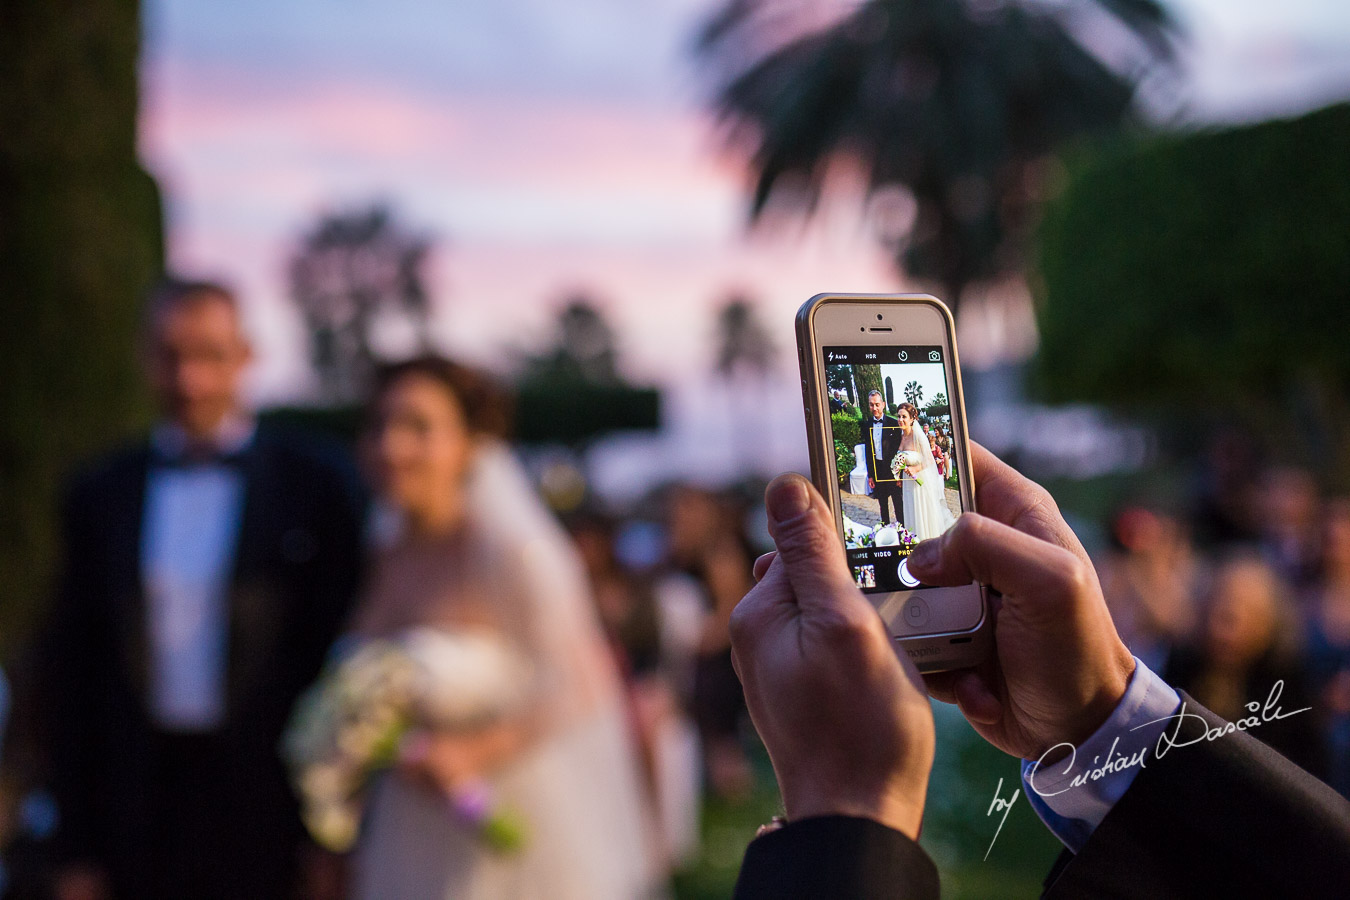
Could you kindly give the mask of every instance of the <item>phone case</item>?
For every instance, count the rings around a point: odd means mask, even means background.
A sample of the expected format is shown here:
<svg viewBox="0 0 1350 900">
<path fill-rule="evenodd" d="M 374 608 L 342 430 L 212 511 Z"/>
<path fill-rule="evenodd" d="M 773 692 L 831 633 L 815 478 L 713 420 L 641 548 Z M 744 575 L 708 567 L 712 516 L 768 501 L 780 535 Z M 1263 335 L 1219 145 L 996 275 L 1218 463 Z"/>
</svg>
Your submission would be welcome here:
<svg viewBox="0 0 1350 900">
<path fill-rule="evenodd" d="M 921 304 L 933 307 L 941 313 L 945 324 L 951 363 L 949 384 L 952 414 L 958 421 L 962 439 L 954 449 L 967 476 L 961 484 L 962 510 L 975 511 L 974 482 L 954 321 L 949 309 L 938 298 L 924 294 L 818 294 L 799 307 L 795 322 L 812 481 L 828 502 L 832 511 L 840 509 L 828 415 L 819 402 L 821 395 L 815 346 L 814 316 L 817 310 L 829 303 L 896 305 Z M 983 660 L 992 647 L 993 620 L 990 611 L 988 587 L 979 586 L 982 615 L 977 625 L 969 630 L 912 636 L 895 636 L 890 621 L 886 625 L 896 639 L 898 653 L 902 649 L 923 673 L 970 667 Z M 841 544 L 844 540 L 842 523 L 835 519 Z"/>
</svg>

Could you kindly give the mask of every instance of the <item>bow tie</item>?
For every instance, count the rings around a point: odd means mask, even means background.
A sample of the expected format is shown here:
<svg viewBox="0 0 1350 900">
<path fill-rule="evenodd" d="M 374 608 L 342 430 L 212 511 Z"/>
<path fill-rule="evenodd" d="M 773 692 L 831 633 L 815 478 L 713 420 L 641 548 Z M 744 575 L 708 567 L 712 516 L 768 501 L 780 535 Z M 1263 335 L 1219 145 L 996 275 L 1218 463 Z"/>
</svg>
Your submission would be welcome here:
<svg viewBox="0 0 1350 900">
<path fill-rule="evenodd" d="M 153 467 L 163 469 L 189 470 L 215 466 L 221 466 L 229 468 L 241 468 L 246 454 L 242 451 L 225 452 L 211 446 L 187 447 L 182 452 L 172 453 L 156 448 L 152 450 L 151 461 Z"/>
</svg>

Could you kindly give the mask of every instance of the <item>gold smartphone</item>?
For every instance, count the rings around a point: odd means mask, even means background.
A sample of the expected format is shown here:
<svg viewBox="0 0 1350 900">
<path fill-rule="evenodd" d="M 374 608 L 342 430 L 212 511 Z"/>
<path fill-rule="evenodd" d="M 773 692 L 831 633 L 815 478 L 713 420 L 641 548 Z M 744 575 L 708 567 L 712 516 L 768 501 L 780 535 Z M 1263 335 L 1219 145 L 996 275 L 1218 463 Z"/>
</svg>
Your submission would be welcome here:
<svg viewBox="0 0 1350 900">
<path fill-rule="evenodd" d="M 929 295 L 820 294 L 810 299 L 797 311 L 796 330 L 813 482 L 830 504 L 855 582 L 874 604 L 897 644 L 923 672 L 970 667 L 984 658 L 992 642 L 987 589 L 977 583 L 953 587 L 925 586 L 908 571 L 907 559 L 916 543 L 942 534 L 962 512 L 975 510 L 969 447 L 953 318 L 944 303 Z"/>
</svg>

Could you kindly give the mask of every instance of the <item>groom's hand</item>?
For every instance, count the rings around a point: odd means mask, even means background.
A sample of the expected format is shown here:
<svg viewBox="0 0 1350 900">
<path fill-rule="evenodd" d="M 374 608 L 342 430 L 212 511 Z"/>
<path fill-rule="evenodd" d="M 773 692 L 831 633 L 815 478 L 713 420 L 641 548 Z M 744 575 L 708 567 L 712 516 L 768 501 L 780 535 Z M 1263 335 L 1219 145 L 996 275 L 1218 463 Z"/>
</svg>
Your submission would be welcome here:
<svg viewBox="0 0 1350 900">
<path fill-rule="evenodd" d="M 918 673 L 908 659 L 897 655 L 877 613 L 852 580 L 829 508 L 812 486 L 798 475 L 783 475 L 769 485 L 766 496 L 771 532 L 779 551 L 756 562 L 757 586 L 739 602 L 730 620 L 733 655 L 752 719 L 772 759 L 788 818 L 841 814 L 870 818 L 917 838 L 934 750 L 934 730 L 931 709 Z"/>
<path fill-rule="evenodd" d="M 958 704 L 975 729 L 996 746 L 1013 755 L 1034 759 L 1059 742 L 1081 743 L 1105 721 L 1124 695 L 1135 661 L 1117 635 L 1090 560 L 1047 491 L 1019 474 L 984 448 L 971 443 L 978 514 L 964 513 L 942 537 L 920 543 L 909 558 L 910 571 L 926 583 L 941 586 L 982 582 L 1003 594 L 995 603 L 995 652 L 978 668 L 927 675 L 925 679 L 934 698 Z"/>
</svg>

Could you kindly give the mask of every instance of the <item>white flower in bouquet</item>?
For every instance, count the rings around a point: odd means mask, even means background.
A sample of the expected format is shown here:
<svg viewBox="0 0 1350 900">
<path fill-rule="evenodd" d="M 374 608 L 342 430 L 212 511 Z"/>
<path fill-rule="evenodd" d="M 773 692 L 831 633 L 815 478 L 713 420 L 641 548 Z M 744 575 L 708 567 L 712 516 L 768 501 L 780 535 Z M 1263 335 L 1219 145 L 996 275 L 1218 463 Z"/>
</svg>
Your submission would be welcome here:
<svg viewBox="0 0 1350 900">
<path fill-rule="evenodd" d="M 512 714 L 524 705 L 533 675 L 528 661 L 507 643 L 485 632 L 415 629 L 396 641 L 372 639 L 332 665 L 301 698 L 283 740 L 283 751 L 302 802 L 302 818 L 318 844 L 339 853 L 351 848 L 359 833 L 364 791 L 374 774 L 394 764 L 404 738 L 415 728 L 468 733 Z M 493 848 L 507 853 L 519 848 L 524 839 L 523 829 L 512 815 L 493 806 L 483 785 L 472 785 L 450 798 L 455 811 Z"/>
<path fill-rule="evenodd" d="M 919 465 L 922 461 L 920 454 L 916 451 L 899 451 L 893 459 L 891 465 L 892 474 L 897 478 L 902 478 L 902 471 L 909 466 Z M 920 479 L 914 476 L 913 480 L 920 486 L 924 483 Z"/>
<path fill-rule="evenodd" d="M 521 708 L 527 700 L 532 674 L 530 663 L 504 642 L 481 632 L 449 632 L 422 627 L 408 633 L 401 642 L 403 650 L 416 666 L 412 697 L 414 714 L 418 724 L 431 728 L 455 731 L 469 731 L 487 724 Z"/>
</svg>

